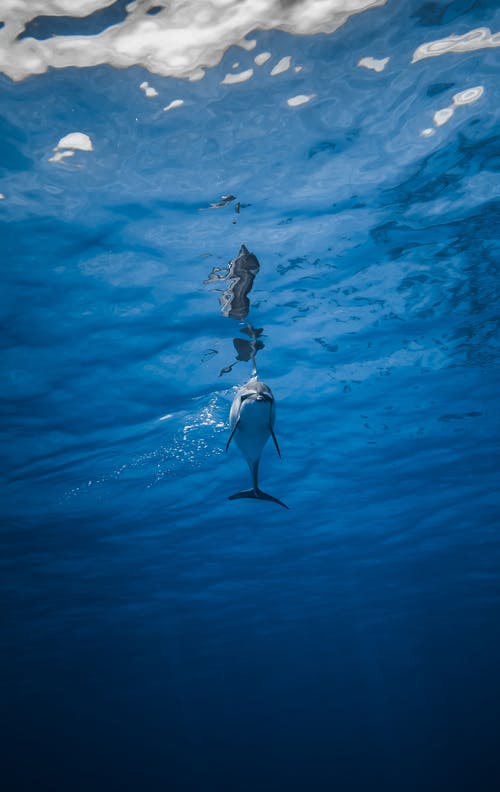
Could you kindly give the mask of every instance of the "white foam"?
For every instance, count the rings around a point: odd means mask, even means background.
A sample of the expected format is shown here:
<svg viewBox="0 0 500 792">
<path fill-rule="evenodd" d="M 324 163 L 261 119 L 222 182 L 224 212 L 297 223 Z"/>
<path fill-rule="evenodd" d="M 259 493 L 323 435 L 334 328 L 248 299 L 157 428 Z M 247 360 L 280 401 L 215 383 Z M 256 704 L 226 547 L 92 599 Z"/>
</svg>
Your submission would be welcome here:
<svg viewBox="0 0 500 792">
<path fill-rule="evenodd" d="M 75 151 L 70 149 L 59 151 L 61 150 L 54 149 L 55 152 L 53 156 L 49 158 L 48 162 L 54 162 L 56 163 L 61 161 L 66 158 L 74 156 Z"/>
<path fill-rule="evenodd" d="M 150 86 L 148 82 L 144 81 L 139 86 L 144 92 L 147 97 L 150 98 L 158 96 L 158 92 L 154 87 Z"/>
<path fill-rule="evenodd" d="M 252 51 L 257 45 L 257 40 L 254 39 L 250 40 L 243 38 L 243 39 L 238 42 L 237 41 L 237 46 L 241 47 L 247 51 Z M 231 0 L 227 3 L 227 5 L 231 5 Z"/>
<path fill-rule="evenodd" d="M 453 115 L 454 111 L 453 107 L 445 107 L 435 112 L 433 118 L 434 123 L 438 127 L 443 125 L 448 122 Z"/>
<path fill-rule="evenodd" d="M 255 56 L 254 61 L 256 65 L 260 66 L 265 64 L 271 57 L 271 53 L 269 52 L 264 52 Z"/>
<path fill-rule="evenodd" d="M 424 58 L 439 56 L 450 52 L 459 53 L 463 53 L 485 48 L 496 47 L 500 46 L 500 32 L 492 34 L 489 28 L 482 27 L 473 30 L 463 35 L 455 35 L 425 43 L 418 47 L 415 51 L 412 58 L 412 64 Z"/>
<path fill-rule="evenodd" d="M 371 57 L 364 57 L 358 61 L 358 67 L 362 67 L 379 72 L 383 71 L 390 59 L 389 57 L 382 59 L 378 59 Z"/>
<path fill-rule="evenodd" d="M 93 145 L 91 139 L 87 134 L 80 132 L 76 132 L 68 134 L 62 138 L 60 140 L 55 149 L 77 149 L 87 151 L 93 150 Z"/>
<path fill-rule="evenodd" d="M 295 107 L 299 106 L 308 102 L 315 97 L 315 94 L 305 95 L 301 94 L 290 98 L 287 100 L 287 104 L 291 107 Z"/>
<path fill-rule="evenodd" d="M 453 96 L 453 101 L 454 105 L 458 106 L 472 103 L 476 101 L 483 95 L 484 91 L 484 87 L 480 85 L 465 90 L 458 93 Z"/>
<path fill-rule="evenodd" d="M 420 134 L 425 137 L 429 137 L 435 134 L 435 131 L 432 127 L 422 130 Z"/>
<path fill-rule="evenodd" d="M 243 82 L 249 79 L 253 76 L 253 69 L 251 68 L 242 72 L 236 73 L 230 73 L 226 74 L 224 78 L 221 82 L 221 84 L 234 84 Z"/>
<path fill-rule="evenodd" d="M 453 96 L 453 101 L 451 105 L 440 109 L 434 113 L 433 120 L 436 127 L 442 126 L 450 120 L 454 114 L 456 108 L 473 103 L 479 99 L 484 94 L 484 87 L 480 85 L 459 92 Z M 422 130 L 421 134 L 427 136 L 433 133 L 432 129 Z"/>
<path fill-rule="evenodd" d="M 167 3 L 159 14 L 151 16 L 146 12 L 156 4 L 152 0 L 138 1 L 127 4 L 127 18 L 95 35 L 56 35 L 40 41 L 31 37 L 18 38 L 31 20 L 41 15 L 83 17 L 113 4 L 114 0 L 34 0 L 2 0 L 1 16 L 4 26 L 0 31 L 0 70 L 14 80 L 21 80 L 29 76 L 46 72 L 48 68 L 85 67 L 107 64 L 117 67 L 142 66 L 154 74 L 197 80 L 203 77 L 206 69 L 218 65 L 229 46 L 238 46 L 249 52 L 256 47 L 256 40 L 245 38 L 252 31 L 278 29 L 294 34 L 331 33 L 339 28 L 354 14 L 385 4 L 386 0 L 297 0 L 292 4 L 276 0 L 185 0 L 181 3 Z"/>
<path fill-rule="evenodd" d="M 275 76 L 282 73 L 286 71 L 290 68 L 291 60 L 291 56 L 286 56 L 281 58 L 277 64 L 273 68 L 270 73 L 271 76 Z"/>
<path fill-rule="evenodd" d="M 54 150 L 54 154 L 47 161 L 56 163 L 61 161 L 66 158 L 74 156 L 76 150 L 89 151 L 93 151 L 93 145 L 91 139 L 87 134 L 80 132 L 74 132 L 66 135 L 60 139 Z"/>
<path fill-rule="evenodd" d="M 0 200 L 4 200 L 5 199 L 5 195 L 2 193 L 0 193 Z"/>
<path fill-rule="evenodd" d="M 172 100 L 167 106 L 163 108 L 163 111 L 166 112 L 181 106 L 184 104 L 184 100 L 178 99 L 174 100 Z"/>
</svg>

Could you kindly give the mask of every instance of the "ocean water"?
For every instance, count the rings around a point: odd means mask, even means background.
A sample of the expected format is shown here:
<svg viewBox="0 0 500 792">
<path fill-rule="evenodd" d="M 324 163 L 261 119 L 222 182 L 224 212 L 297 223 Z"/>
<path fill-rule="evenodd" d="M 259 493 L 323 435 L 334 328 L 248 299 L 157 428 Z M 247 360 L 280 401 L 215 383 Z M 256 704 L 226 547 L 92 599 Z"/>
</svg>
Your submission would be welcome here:
<svg viewBox="0 0 500 792">
<path fill-rule="evenodd" d="M 498 714 L 500 705 L 499 326 L 500 9 L 492 0 L 353 2 L 256 2 L 114 3 L 103 0 L 0 3 L 0 241 L 2 268 L 1 703 L 3 790 L 166 790 L 174 792 L 495 790 L 500 782 Z M 275 395 L 281 460 L 269 441 L 261 461 L 261 487 L 288 504 L 227 499 L 251 483 L 245 460 L 229 439 L 229 408 L 237 388 L 251 377 L 243 323 L 220 312 L 228 267 L 243 243 L 259 260 L 246 321 L 262 331 L 255 364 Z"/>
</svg>

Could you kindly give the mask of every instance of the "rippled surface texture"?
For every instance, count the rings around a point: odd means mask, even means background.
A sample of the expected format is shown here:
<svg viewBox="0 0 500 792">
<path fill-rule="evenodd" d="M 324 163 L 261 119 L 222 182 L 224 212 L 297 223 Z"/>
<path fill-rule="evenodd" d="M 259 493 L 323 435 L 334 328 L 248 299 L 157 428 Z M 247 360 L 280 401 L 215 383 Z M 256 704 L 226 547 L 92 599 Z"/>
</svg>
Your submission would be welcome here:
<svg viewBox="0 0 500 792">
<path fill-rule="evenodd" d="M 2 506 L 0 587 L 2 599 L 2 772 L 6 790 L 151 790 L 237 792 L 284 790 L 494 790 L 499 782 L 498 735 L 500 637 L 498 449 L 499 337 L 499 13 L 495 2 L 389 2 L 354 15 L 333 32 L 298 35 L 281 29 L 255 30 L 195 80 L 160 75 L 157 67 L 61 66 L 28 77 L 0 75 L 0 228 L 2 259 Z M 261 487 L 289 505 L 226 498 L 251 484 L 248 469 L 236 445 L 226 453 L 229 408 L 236 388 L 251 375 L 251 362 L 237 361 L 233 339 L 245 340 L 241 323 L 220 313 L 220 277 L 243 243 L 259 260 L 248 319 L 263 331 L 256 364 L 276 396 L 280 461 L 271 442 L 264 448 Z M 100 15 L 77 23 L 47 7 L 24 33 L 41 41 L 70 34 L 91 37 L 126 18 L 125 3 L 95 3 Z M 147 25 L 160 24 L 162 10 L 150 2 Z M 19 61 L 35 68 L 23 49 Z M 218 8 L 230 18 L 233 3 Z"/>
</svg>

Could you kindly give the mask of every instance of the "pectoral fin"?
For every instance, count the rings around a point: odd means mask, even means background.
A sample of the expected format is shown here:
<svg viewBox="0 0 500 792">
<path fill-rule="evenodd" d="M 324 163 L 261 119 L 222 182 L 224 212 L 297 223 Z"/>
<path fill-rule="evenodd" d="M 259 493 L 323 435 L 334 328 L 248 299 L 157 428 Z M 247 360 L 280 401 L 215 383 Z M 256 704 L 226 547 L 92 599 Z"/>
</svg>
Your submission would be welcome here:
<svg viewBox="0 0 500 792">
<path fill-rule="evenodd" d="M 278 454 L 281 459 L 281 456 L 280 449 L 278 443 L 278 442 L 273 429 L 271 425 L 270 427 L 270 431 Z"/>
<path fill-rule="evenodd" d="M 232 430 L 229 438 L 226 445 L 226 452 L 227 452 L 231 441 L 233 437 L 238 426 L 239 420 L 239 418 L 235 423 L 235 424 Z"/>
</svg>

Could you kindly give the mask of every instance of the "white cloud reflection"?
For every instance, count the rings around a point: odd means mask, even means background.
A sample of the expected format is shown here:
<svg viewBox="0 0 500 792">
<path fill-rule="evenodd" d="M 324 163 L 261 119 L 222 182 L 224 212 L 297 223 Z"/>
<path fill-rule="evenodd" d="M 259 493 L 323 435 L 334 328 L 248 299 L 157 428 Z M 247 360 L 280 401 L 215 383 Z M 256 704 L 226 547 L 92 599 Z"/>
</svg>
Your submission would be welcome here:
<svg viewBox="0 0 500 792">
<path fill-rule="evenodd" d="M 473 30 L 463 35 L 451 35 L 445 38 L 432 41 L 423 44 L 416 49 L 412 58 L 412 64 L 425 58 L 434 57 L 449 53 L 464 53 L 480 49 L 500 46 L 500 32 L 492 34 L 489 28 L 482 27 Z"/>
<path fill-rule="evenodd" d="M 182 3 L 167 3 L 157 14 L 149 15 L 148 11 L 158 4 L 153 0 L 138 0 L 127 4 L 127 18 L 95 35 L 55 35 L 39 40 L 30 36 L 19 38 L 30 21 L 40 16 L 84 17 L 114 4 L 112 0 L 20 0 L 2 0 L 2 20 L 5 26 L 0 29 L 0 70 L 13 80 L 21 80 L 29 76 L 46 72 L 48 68 L 90 67 L 106 63 L 116 67 L 142 66 L 154 74 L 196 80 L 204 77 L 205 69 L 217 65 L 230 46 L 238 46 L 248 51 L 255 48 L 257 41 L 245 38 L 254 30 L 280 29 L 299 34 L 331 33 L 340 27 L 354 14 L 385 4 L 386 0 L 297 0 L 292 4 L 276 0 L 186 0 Z"/>
</svg>

